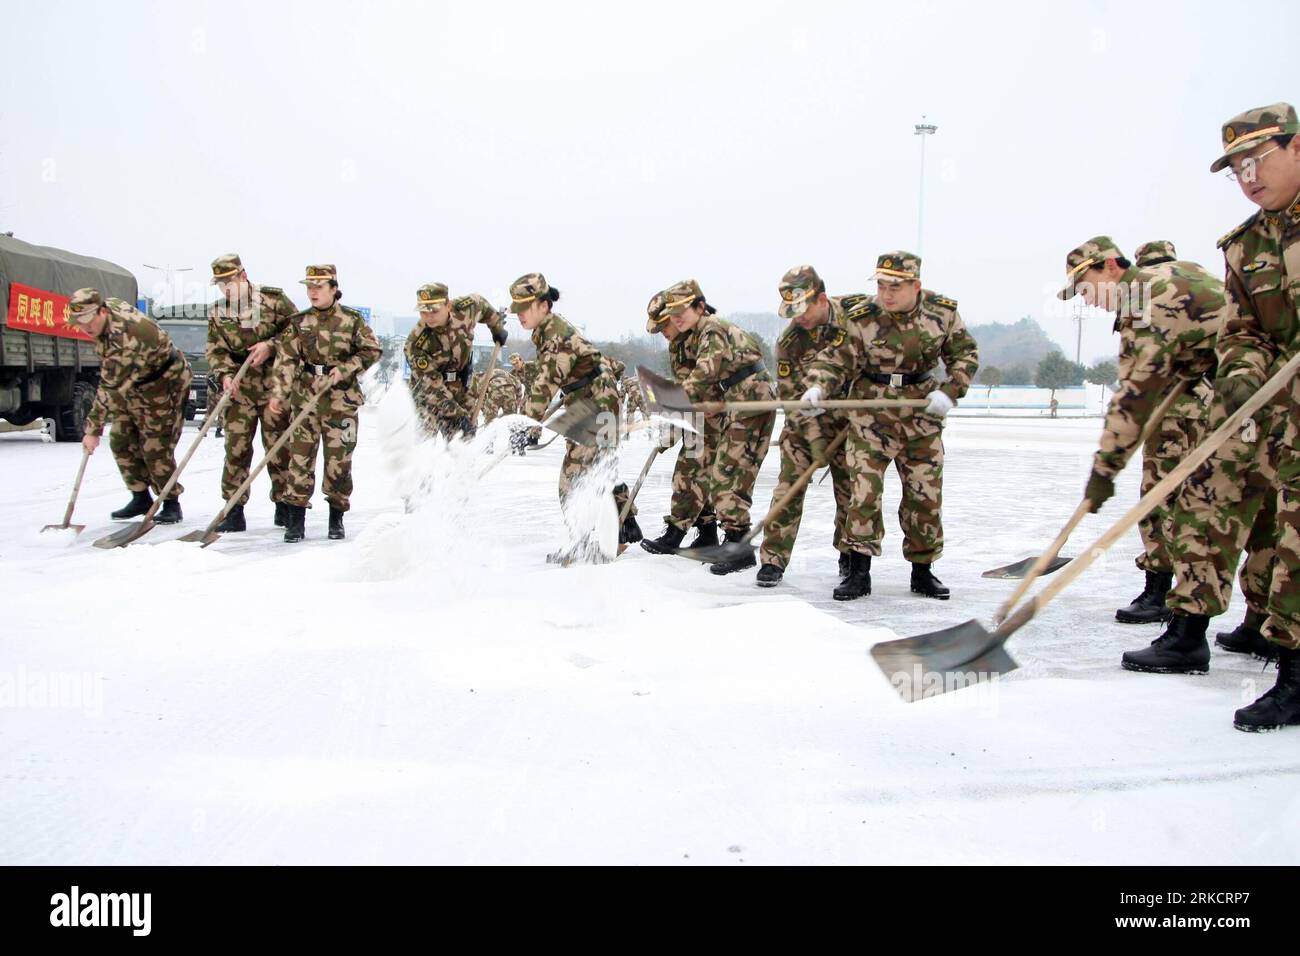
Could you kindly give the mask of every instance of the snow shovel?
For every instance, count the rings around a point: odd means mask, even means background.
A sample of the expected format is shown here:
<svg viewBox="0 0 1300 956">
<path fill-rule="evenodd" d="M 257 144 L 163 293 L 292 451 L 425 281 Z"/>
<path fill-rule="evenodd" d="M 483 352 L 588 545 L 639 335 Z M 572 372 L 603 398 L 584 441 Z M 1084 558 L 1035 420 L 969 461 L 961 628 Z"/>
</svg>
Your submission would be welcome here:
<svg viewBox="0 0 1300 956">
<path fill-rule="evenodd" d="M 625 522 L 644 482 L 656 458 L 665 450 L 656 446 L 647 458 L 638 478 L 630 492 L 627 501 L 621 510 L 619 517 L 620 526 Z"/>
<path fill-rule="evenodd" d="M 982 577 L 1000 579 L 1025 579 L 1022 584 L 994 618 L 994 623 L 999 623 L 1027 591 L 1033 580 L 1039 576 L 1052 573 L 1069 563 L 1072 558 L 1059 558 L 1059 552 L 1073 531 L 1089 512 L 1089 503 L 1085 500 L 1076 510 L 1074 514 L 1050 547 L 1047 552 L 1036 558 L 1030 557 L 1014 563 L 983 572 Z M 1191 381 L 1183 379 L 1176 384 L 1149 418 L 1138 441 L 1138 447 L 1142 447 L 1173 404 L 1189 387 Z"/>
<path fill-rule="evenodd" d="M 70 524 L 86 467 L 91 453 L 83 450 L 83 455 L 76 476 L 73 489 L 67 506 L 62 524 L 50 524 L 43 527 L 42 532 L 53 530 L 66 530 L 70 528 L 78 535 L 85 529 L 85 525 L 76 525 Z"/>
<path fill-rule="evenodd" d="M 1030 621 L 1111 546 L 1158 506 L 1240 428 L 1241 424 L 1280 392 L 1300 368 L 1299 351 L 1171 472 L 1160 481 L 1062 573 L 991 632 L 977 619 L 945 629 L 877 644 L 869 653 L 902 697 L 908 702 L 963 687 L 1015 669 L 1018 665 L 1002 647 L 1009 637 Z"/>
<path fill-rule="evenodd" d="M 817 469 L 825 466 L 833 454 L 847 438 L 850 429 L 846 427 L 827 446 L 825 459 L 814 461 L 796 480 L 782 497 L 773 505 L 765 516 L 741 541 L 725 542 L 715 546 L 695 549 L 681 548 L 674 550 L 677 555 L 708 563 L 715 563 L 740 559 L 752 554 L 755 541 L 769 523 L 785 508 L 810 480 Z"/>
<path fill-rule="evenodd" d="M 225 391 L 210 415 L 206 415 L 203 424 L 184 457 L 141 520 L 95 541 L 93 546 L 105 549 L 124 547 L 146 534 L 155 526 L 153 518 L 176 483 L 212 424 L 218 421 L 233 392 Z M 237 388 L 252 360 L 251 353 L 239 368 L 233 381 L 233 387 Z"/>
<path fill-rule="evenodd" d="M 470 420 L 471 424 L 474 428 L 478 427 L 479 418 L 485 399 L 490 376 L 495 369 L 499 354 L 502 347 L 500 343 L 495 343 L 489 362 L 483 374 L 483 380 L 471 411 Z"/>
<path fill-rule="evenodd" d="M 295 430 L 317 406 L 320 400 L 335 384 L 331 374 L 304 405 L 288 426 L 255 467 L 251 469 L 247 478 L 231 496 L 217 515 L 211 521 L 206 528 L 188 533 L 176 540 L 188 542 L 199 542 L 204 549 L 222 537 L 215 529 L 219 525 L 261 472 L 288 441 Z"/>
<path fill-rule="evenodd" d="M 638 378 L 642 392 L 651 413 L 676 412 L 697 412 L 708 414 L 727 412 L 754 412 L 808 409 L 812 408 L 858 410 L 873 408 L 925 408 L 930 403 L 925 399 L 833 399 L 820 401 L 815 406 L 809 402 L 794 400 L 748 401 L 720 401 L 692 403 L 681 386 L 643 367 L 638 367 Z"/>
</svg>

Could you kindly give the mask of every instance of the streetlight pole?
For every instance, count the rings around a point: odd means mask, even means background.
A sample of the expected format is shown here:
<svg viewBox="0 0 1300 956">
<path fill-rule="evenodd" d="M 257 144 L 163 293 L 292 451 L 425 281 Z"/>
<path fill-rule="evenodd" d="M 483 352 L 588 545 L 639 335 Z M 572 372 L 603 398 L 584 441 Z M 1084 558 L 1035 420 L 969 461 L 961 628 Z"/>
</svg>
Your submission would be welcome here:
<svg viewBox="0 0 1300 956">
<path fill-rule="evenodd" d="M 918 205 L 918 232 L 916 253 L 919 257 L 922 252 L 923 209 L 924 195 L 925 159 L 925 150 L 926 138 L 937 131 L 937 126 L 925 122 L 926 118 L 923 114 L 922 122 L 914 125 L 914 135 L 921 137 L 920 179 Z"/>
</svg>

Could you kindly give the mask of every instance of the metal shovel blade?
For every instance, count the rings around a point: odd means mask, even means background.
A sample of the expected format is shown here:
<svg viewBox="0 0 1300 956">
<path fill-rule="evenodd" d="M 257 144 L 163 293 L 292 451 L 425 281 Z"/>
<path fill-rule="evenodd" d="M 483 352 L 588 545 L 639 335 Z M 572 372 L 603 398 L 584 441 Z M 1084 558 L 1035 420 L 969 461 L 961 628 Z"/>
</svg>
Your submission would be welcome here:
<svg viewBox="0 0 1300 956">
<path fill-rule="evenodd" d="M 1003 646 L 1010 634 L 999 631 L 990 632 L 976 619 L 949 628 L 878 644 L 870 650 L 871 655 L 886 677 L 904 699 L 909 702 L 984 682 L 1015 669 L 1018 665 Z"/>
<path fill-rule="evenodd" d="M 983 572 L 982 577 L 996 579 L 1023 579 L 1028 573 L 1038 559 L 1037 557 L 1029 557 L 1017 562 Z M 1069 564 L 1072 558 L 1057 557 L 1052 559 L 1040 574 L 1044 575 L 1050 574 Z"/>
<path fill-rule="evenodd" d="M 692 404 L 684 389 L 676 383 L 652 372 L 643 366 L 639 366 L 637 371 L 639 384 L 648 409 L 652 414 L 666 411 L 681 412 L 692 412 Z"/>
<path fill-rule="evenodd" d="M 674 551 L 676 555 L 709 564 L 727 562 L 744 558 L 753 554 L 756 546 L 746 541 L 724 542 L 714 546 L 699 548 L 679 548 Z"/>
<path fill-rule="evenodd" d="M 567 405 L 559 414 L 547 420 L 544 426 L 578 444 L 589 446 L 597 445 L 602 434 L 600 409 L 590 399 L 579 399 Z"/>
<path fill-rule="evenodd" d="M 150 531 L 156 522 L 151 519 L 134 523 L 99 539 L 94 542 L 95 547 L 105 549 L 124 547 Z"/>
<path fill-rule="evenodd" d="M 42 533 L 47 531 L 56 530 L 73 530 L 75 534 L 79 534 L 83 532 L 86 526 L 78 524 L 51 524 L 45 526 L 41 529 Z"/>
<path fill-rule="evenodd" d="M 200 529 L 188 533 L 175 540 L 186 542 L 199 542 L 203 548 L 214 543 L 222 537 L 221 533 L 204 529 Z"/>
</svg>

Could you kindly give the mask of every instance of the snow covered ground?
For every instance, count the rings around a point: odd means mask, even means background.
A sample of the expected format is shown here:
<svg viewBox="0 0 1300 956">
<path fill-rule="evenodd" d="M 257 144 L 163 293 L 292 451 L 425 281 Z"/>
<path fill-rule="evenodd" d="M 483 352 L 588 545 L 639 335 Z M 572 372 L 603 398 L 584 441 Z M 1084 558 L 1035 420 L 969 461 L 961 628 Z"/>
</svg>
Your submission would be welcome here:
<svg viewBox="0 0 1300 956">
<path fill-rule="evenodd" d="M 119 552 L 93 549 L 126 496 L 106 446 L 92 458 L 75 519 L 89 526 L 81 538 L 38 530 L 61 519 L 80 449 L 19 434 L 0 437 L 5 503 L 0 523 L 0 573 L 4 580 L 0 672 L 0 864 L 247 863 L 1300 863 L 1300 734 L 1246 735 L 1232 729 L 1231 713 L 1274 681 L 1258 662 L 1216 651 L 1208 677 L 1156 677 L 1120 671 L 1119 653 L 1149 643 L 1159 628 L 1117 625 L 1112 612 L 1141 590 L 1136 532 L 1009 644 L 1022 668 L 989 687 L 904 705 L 867 655 L 872 643 L 990 615 L 1013 582 L 982 580 L 980 571 L 1030 555 L 1053 537 L 1080 497 L 1098 420 L 953 420 L 947 432 L 946 556 L 935 569 L 955 594 L 947 604 L 911 596 L 899 547 L 896 478 L 887 481 L 888 536 L 869 599 L 836 604 L 830 483 L 812 488 L 796 557 L 781 588 L 757 590 L 751 572 L 718 579 L 702 565 L 632 549 L 610 565 L 562 569 L 543 562 L 562 535 L 554 488 L 563 445 L 503 461 L 471 489 L 446 481 L 436 495 L 463 507 L 406 515 L 388 480 L 377 408 L 365 410 L 347 542 L 328 542 L 319 498 L 303 546 L 284 546 L 272 524 L 265 475 L 255 485 L 247 532 L 204 549 L 170 540 L 205 523 L 218 506 L 221 442 L 206 439 L 184 477 L 186 521 Z M 658 462 L 639 499 L 643 529 L 657 535 L 669 492 L 672 452 Z M 1137 467 L 1123 475 L 1116 502 L 1087 520 L 1066 553 L 1079 553 L 1136 495 Z M 632 482 L 650 448 L 644 431 L 625 446 L 619 471 Z M 779 462 L 774 448 L 760 476 L 755 511 L 766 511 Z M 1236 625 L 1241 600 L 1211 627 Z"/>
</svg>

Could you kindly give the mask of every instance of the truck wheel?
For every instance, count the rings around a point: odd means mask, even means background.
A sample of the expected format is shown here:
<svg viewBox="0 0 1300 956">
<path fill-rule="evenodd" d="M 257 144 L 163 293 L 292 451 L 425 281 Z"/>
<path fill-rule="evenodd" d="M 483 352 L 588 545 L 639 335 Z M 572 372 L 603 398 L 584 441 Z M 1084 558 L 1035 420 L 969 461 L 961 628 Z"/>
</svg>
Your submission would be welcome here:
<svg viewBox="0 0 1300 956">
<path fill-rule="evenodd" d="M 59 407 L 55 418 L 56 424 L 56 439 L 61 442 L 80 441 L 83 436 L 85 421 L 92 407 L 96 392 L 96 388 L 93 384 L 85 382 L 75 382 L 72 391 L 72 402 L 68 405 Z"/>
</svg>

